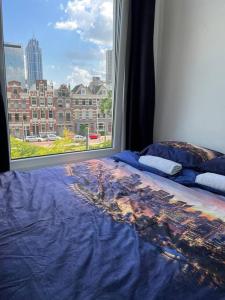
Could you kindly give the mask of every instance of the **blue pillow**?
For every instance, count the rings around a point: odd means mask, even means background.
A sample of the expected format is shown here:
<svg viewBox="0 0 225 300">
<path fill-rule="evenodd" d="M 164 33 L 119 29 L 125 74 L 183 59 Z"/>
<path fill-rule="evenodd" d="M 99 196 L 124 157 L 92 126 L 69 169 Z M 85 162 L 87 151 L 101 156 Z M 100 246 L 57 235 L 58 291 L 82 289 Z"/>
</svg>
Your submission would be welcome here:
<svg viewBox="0 0 225 300">
<path fill-rule="evenodd" d="M 207 172 L 214 173 L 218 174 L 223 175 L 225 176 L 225 155 L 222 155 L 224 156 L 217 157 L 211 160 L 205 162 L 201 164 L 200 169 L 203 172 Z"/>
<path fill-rule="evenodd" d="M 170 141 L 166 141 L 168 142 L 163 142 L 155 143 L 149 146 L 141 152 L 141 155 L 152 155 L 157 156 L 177 162 L 182 164 L 183 168 L 194 168 L 198 169 L 202 163 L 209 160 L 224 154 L 218 152 L 201 147 L 191 144 L 184 142 Z"/>
</svg>

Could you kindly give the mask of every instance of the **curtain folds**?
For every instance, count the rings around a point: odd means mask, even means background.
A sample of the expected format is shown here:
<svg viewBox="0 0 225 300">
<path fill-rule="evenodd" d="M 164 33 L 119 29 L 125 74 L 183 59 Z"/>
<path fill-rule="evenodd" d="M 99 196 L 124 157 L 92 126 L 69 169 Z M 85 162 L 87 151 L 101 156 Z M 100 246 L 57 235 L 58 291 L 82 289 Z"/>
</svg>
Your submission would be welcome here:
<svg viewBox="0 0 225 300">
<path fill-rule="evenodd" d="M 126 101 L 126 137 L 125 148 L 130 150 L 139 151 L 143 149 L 153 141 L 154 112 L 155 108 L 155 82 L 154 59 L 153 45 L 154 33 L 155 9 L 155 0 L 131 0 L 130 2 L 129 41 L 129 59 L 127 68 Z"/>
</svg>

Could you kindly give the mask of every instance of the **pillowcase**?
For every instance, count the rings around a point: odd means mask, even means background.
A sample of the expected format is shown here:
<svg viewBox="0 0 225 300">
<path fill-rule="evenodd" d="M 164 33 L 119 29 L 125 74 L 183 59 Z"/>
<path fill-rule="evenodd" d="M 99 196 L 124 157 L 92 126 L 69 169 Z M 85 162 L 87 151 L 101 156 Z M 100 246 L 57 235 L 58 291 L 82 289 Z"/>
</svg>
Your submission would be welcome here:
<svg viewBox="0 0 225 300">
<path fill-rule="evenodd" d="M 116 154 L 115 154 L 111 157 L 117 162 L 123 162 L 139 170 L 148 172 L 164 177 L 169 177 L 169 175 L 159 170 L 148 166 L 140 163 L 139 160 L 140 157 L 138 153 L 127 150 L 124 151 Z"/>
<path fill-rule="evenodd" d="M 225 176 L 216 174 L 214 173 L 202 173 L 204 174 L 197 175 L 195 181 L 196 183 L 204 188 L 208 189 L 209 187 L 210 191 L 219 192 L 225 193 Z"/>
<path fill-rule="evenodd" d="M 204 172 L 216 173 L 221 175 L 225 175 L 225 155 L 219 157 L 217 157 L 211 160 L 205 162 L 201 164 L 200 169 L 203 173 Z"/>
<path fill-rule="evenodd" d="M 224 154 L 215 151 L 204 148 L 191 144 L 184 142 L 170 141 L 166 141 L 168 142 L 163 142 L 155 143 L 149 146 L 140 153 L 142 155 L 149 155 L 158 156 L 181 164 L 185 168 L 199 168 L 202 163 L 209 160 Z"/>
<path fill-rule="evenodd" d="M 139 161 L 139 163 L 161 171 L 169 175 L 174 175 L 181 171 L 182 167 L 182 165 L 173 161 L 165 159 L 160 157 L 148 155 L 144 155 L 146 156 L 140 156 Z"/>
</svg>

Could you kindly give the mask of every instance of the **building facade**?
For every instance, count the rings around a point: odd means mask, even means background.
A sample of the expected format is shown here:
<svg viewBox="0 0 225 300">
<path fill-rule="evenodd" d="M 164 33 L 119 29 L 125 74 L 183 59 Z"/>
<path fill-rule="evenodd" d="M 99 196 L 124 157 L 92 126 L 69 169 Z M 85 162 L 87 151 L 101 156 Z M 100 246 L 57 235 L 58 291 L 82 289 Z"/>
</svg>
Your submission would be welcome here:
<svg viewBox="0 0 225 300">
<path fill-rule="evenodd" d="M 22 87 L 20 82 L 16 81 L 9 81 L 7 87 L 8 109 L 8 115 L 9 127 L 10 135 L 14 136 L 15 137 L 24 139 L 27 135 L 30 135 L 30 103 L 29 94 L 27 90 Z"/>
<path fill-rule="evenodd" d="M 74 132 L 74 122 L 72 114 L 72 104 L 70 88 L 66 86 L 68 85 L 62 84 L 54 93 L 56 105 L 56 113 L 57 133 L 59 135 L 63 135 L 63 133 L 64 129 L 68 129 L 69 131 Z"/>
<path fill-rule="evenodd" d="M 24 52 L 22 46 L 17 44 L 12 44 L 6 43 L 8 44 L 4 44 L 5 59 L 6 73 L 6 79 L 7 83 L 11 81 L 16 81 L 21 83 L 21 87 L 25 87 L 25 75 L 24 56 Z"/>
<path fill-rule="evenodd" d="M 40 47 L 39 46 L 39 42 L 34 38 L 32 38 L 28 43 L 28 44 L 25 51 L 26 60 L 27 78 L 28 86 L 31 87 L 35 84 L 37 80 L 41 80 L 43 79 L 43 75 L 42 56 L 42 52 Z"/>
<path fill-rule="evenodd" d="M 27 135 L 42 136 L 52 133 L 62 136 L 65 128 L 74 134 L 87 135 L 87 128 L 90 133 L 98 133 L 104 135 L 112 135 L 112 115 L 111 111 L 106 112 L 102 110 L 102 103 L 108 96 L 109 92 L 105 84 L 99 79 L 94 78 L 88 87 L 81 84 L 71 90 L 69 86 L 63 84 L 58 89 L 54 89 L 52 84 L 48 84 L 47 80 L 37 80 L 35 84 L 29 90 L 22 87 L 20 82 L 14 81 L 9 82 L 7 88 L 10 134 L 18 138 L 25 139 Z"/>
<path fill-rule="evenodd" d="M 57 130 L 56 117 L 56 102 L 54 96 L 53 86 L 47 84 L 47 80 L 38 80 L 35 87 L 29 91 L 30 107 L 30 131 L 32 135 L 37 135 L 44 136 L 47 134 L 53 133 L 55 134 Z"/>
</svg>

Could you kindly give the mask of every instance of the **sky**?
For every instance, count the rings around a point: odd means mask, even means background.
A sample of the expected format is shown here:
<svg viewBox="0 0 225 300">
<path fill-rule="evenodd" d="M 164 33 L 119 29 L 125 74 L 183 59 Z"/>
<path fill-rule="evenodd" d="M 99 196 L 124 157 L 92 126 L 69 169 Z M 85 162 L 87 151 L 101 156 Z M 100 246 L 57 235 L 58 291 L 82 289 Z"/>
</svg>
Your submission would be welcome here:
<svg viewBox="0 0 225 300">
<path fill-rule="evenodd" d="M 4 38 L 5 42 L 20 44 L 25 48 L 30 38 L 35 37 L 39 42 L 42 52 L 44 79 L 52 80 L 55 85 L 64 83 L 74 85 L 82 83 L 87 85 L 93 76 L 99 76 L 105 80 L 105 53 L 107 49 L 112 49 L 113 33 L 113 0 L 14 0 L 3 0 L 3 16 Z"/>
</svg>

